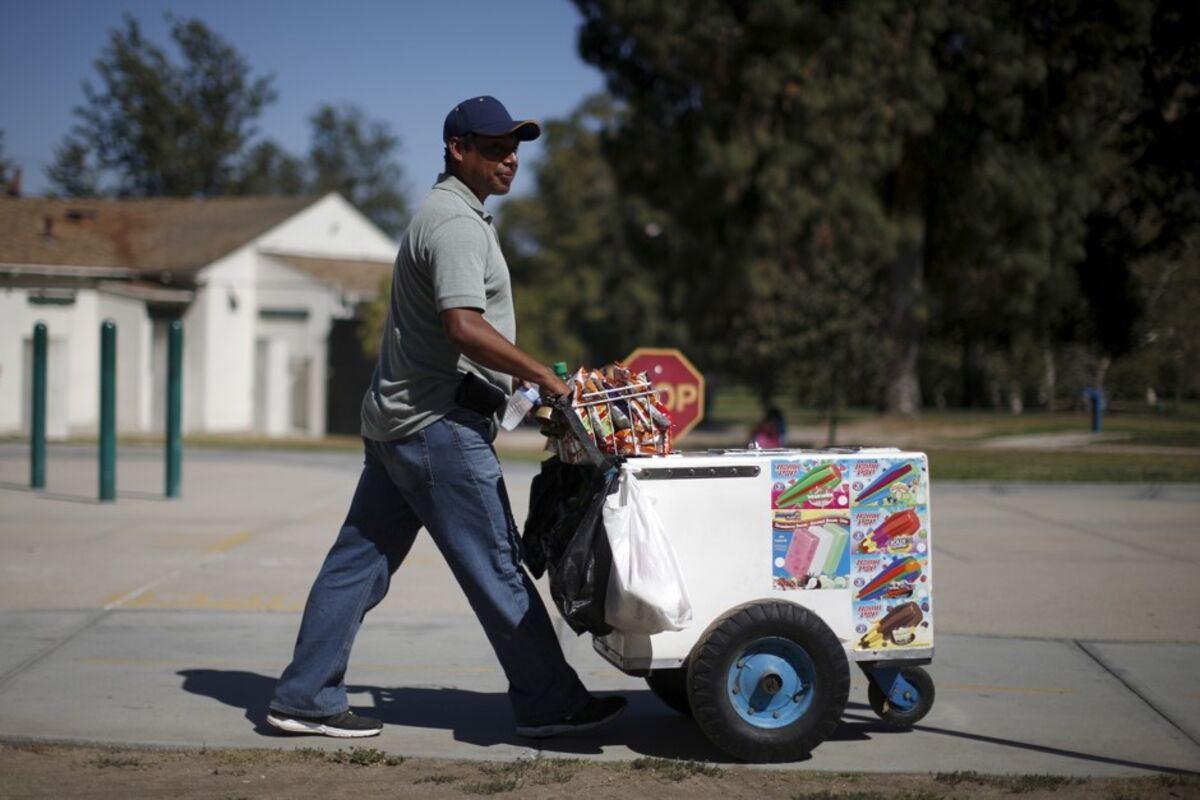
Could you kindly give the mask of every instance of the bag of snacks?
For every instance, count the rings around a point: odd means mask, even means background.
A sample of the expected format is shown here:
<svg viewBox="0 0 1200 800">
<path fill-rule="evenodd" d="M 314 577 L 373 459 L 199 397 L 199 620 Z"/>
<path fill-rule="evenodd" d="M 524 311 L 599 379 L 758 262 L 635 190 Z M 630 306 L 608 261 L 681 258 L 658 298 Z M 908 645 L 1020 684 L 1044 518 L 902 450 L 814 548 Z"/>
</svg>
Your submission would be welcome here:
<svg viewBox="0 0 1200 800">
<path fill-rule="evenodd" d="M 672 421 L 668 411 L 659 400 L 646 373 L 633 373 L 620 362 L 614 362 L 601 369 L 580 368 L 567 379 L 570 402 L 569 412 L 574 420 L 557 439 L 557 453 L 565 463 L 581 463 L 588 460 L 588 445 L 593 445 L 602 455 L 623 456 L 667 455 L 672 449 Z"/>
</svg>

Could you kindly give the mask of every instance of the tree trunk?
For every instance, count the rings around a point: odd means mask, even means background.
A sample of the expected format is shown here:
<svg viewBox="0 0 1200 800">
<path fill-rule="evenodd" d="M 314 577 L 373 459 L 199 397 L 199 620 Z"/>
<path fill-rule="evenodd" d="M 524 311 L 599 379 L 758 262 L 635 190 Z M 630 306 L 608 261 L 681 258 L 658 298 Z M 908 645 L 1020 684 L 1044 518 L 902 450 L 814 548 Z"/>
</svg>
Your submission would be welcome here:
<svg viewBox="0 0 1200 800">
<path fill-rule="evenodd" d="M 1107 355 L 1100 357 L 1095 374 L 1094 387 L 1103 392 L 1106 375 L 1108 370 L 1111 365 L 1111 359 Z"/>
<path fill-rule="evenodd" d="M 912 415 L 920 413 L 922 402 L 917 368 L 920 338 L 922 330 L 920 307 L 923 302 L 923 270 L 925 227 L 921 204 L 921 173 L 914 146 L 908 141 L 894 175 L 892 217 L 900 227 L 900 241 L 896 258 L 891 267 L 889 276 L 891 307 L 889 325 L 893 348 L 887 375 L 885 410 L 889 413 Z"/>
<path fill-rule="evenodd" d="M 886 410 L 890 413 L 913 415 L 920 413 L 921 407 L 921 394 L 919 380 L 917 373 L 918 346 L 916 341 L 897 342 L 897 346 L 902 350 L 895 356 L 890 369 L 887 387 Z"/>
<path fill-rule="evenodd" d="M 834 447 L 837 442 L 838 428 L 843 392 L 840 375 L 837 370 L 832 370 L 830 377 L 830 401 L 826 447 Z"/>
<path fill-rule="evenodd" d="M 967 408 L 976 408 L 985 406 L 987 402 L 987 382 L 986 349 L 983 343 L 968 333 L 964 337 L 962 359 L 963 406 Z"/>
<path fill-rule="evenodd" d="M 1056 368 L 1053 348 L 1049 342 L 1044 342 L 1043 347 L 1043 364 L 1042 399 L 1048 413 L 1054 413 L 1056 409 Z"/>
</svg>

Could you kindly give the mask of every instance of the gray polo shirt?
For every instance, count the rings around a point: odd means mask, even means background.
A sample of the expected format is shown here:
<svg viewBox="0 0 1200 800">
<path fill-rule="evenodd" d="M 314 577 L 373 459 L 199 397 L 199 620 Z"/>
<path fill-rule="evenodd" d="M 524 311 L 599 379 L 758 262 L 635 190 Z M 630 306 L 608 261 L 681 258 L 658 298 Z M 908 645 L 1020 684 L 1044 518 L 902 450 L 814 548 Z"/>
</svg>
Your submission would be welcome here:
<svg viewBox="0 0 1200 800">
<path fill-rule="evenodd" d="M 480 366 L 461 354 L 445 333 L 440 316 L 445 309 L 464 307 L 482 310 L 484 318 L 510 342 L 515 342 L 515 320 L 508 269 L 490 215 L 470 189 L 455 177 L 442 175 L 418 208 L 400 244 L 394 268 L 390 307 L 376 368 L 362 406 L 362 436 L 381 441 L 408 437 L 455 409 L 454 394 L 464 371 L 471 371 L 511 394 L 511 376 Z"/>
</svg>

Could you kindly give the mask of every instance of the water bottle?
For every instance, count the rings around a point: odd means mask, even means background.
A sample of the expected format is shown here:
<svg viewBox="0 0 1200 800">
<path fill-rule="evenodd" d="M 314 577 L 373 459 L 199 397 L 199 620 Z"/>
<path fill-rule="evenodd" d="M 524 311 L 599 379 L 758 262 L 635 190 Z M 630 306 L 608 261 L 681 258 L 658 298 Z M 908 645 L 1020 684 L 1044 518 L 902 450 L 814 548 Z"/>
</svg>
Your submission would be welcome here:
<svg viewBox="0 0 1200 800">
<path fill-rule="evenodd" d="M 511 395 L 501 422 L 501 427 L 505 430 L 512 430 L 516 428 L 539 400 L 539 394 L 537 386 L 522 386 Z"/>
</svg>

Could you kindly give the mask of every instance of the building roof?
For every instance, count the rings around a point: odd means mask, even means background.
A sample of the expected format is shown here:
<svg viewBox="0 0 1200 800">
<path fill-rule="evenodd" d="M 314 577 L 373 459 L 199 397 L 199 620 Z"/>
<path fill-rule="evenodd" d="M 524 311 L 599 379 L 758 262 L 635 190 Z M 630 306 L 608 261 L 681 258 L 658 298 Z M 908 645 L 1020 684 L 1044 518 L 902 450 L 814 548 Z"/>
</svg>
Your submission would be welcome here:
<svg viewBox="0 0 1200 800">
<path fill-rule="evenodd" d="M 336 286 L 342 293 L 360 299 L 371 298 L 380 293 L 384 283 L 391 275 L 393 264 L 389 261 L 334 259 L 299 256 L 281 253 L 270 252 L 263 254 L 274 260 L 301 271 L 322 282 Z"/>
<path fill-rule="evenodd" d="M 0 266 L 27 265 L 36 268 L 61 267 L 84 268 L 123 268 L 167 282 L 189 283 L 197 271 L 270 230 L 317 200 L 315 196 L 268 197 L 109 199 L 0 198 Z"/>
</svg>

